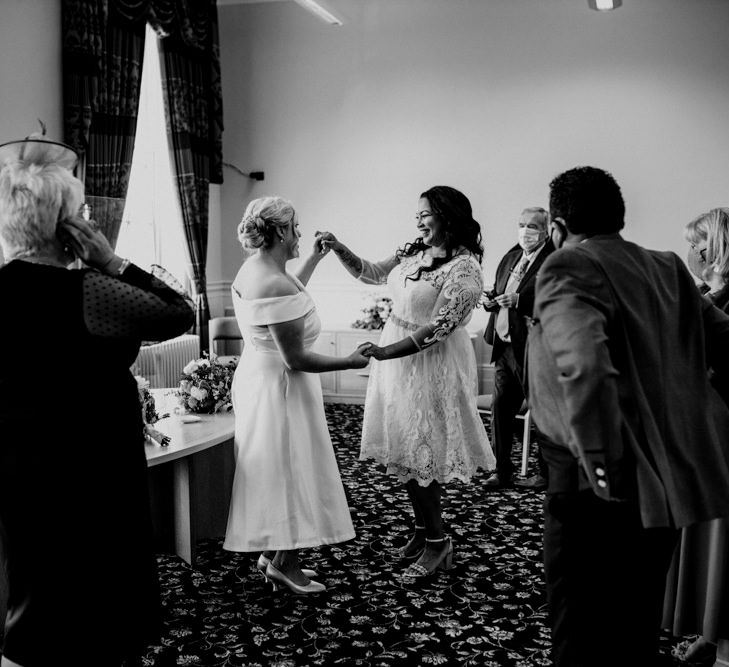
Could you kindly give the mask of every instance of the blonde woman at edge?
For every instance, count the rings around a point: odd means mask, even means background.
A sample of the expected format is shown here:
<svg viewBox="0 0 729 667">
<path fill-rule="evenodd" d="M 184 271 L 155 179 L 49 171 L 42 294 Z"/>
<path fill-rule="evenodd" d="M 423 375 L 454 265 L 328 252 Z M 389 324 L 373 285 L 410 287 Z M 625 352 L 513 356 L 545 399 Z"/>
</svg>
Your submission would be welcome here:
<svg viewBox="0 0 729 667">
<path fill-rule="evenodd" d="M 316 573 L 299 567 L 299 549 L 351 540 L 355 535 L 325 418 L 320 380 L 315 373 L 365 367 L 369 360 L 361 354 L 361 347 L 345 358 L 325 356 L 310 351 L 322 328 L 314 304 L 304 287 L 326 251 L 317 244 L 295 276 L 286 272 L 286 263 L 299 255 L 299 223 L 292 203 L 279 197 L 263 197 L 250 202 L 238 227 L 238 239 L 251 254 L 239 270 L 231 290 L 236 315 L 244 340 L 244 349 L 233 380 L 236 466 L 224 549 L 240 552 L 262 551 L 256 566 L 276 590 L 281 584 L 300 594 L 322 592 L 326 586 L 311 579 Z"/>
</svg>

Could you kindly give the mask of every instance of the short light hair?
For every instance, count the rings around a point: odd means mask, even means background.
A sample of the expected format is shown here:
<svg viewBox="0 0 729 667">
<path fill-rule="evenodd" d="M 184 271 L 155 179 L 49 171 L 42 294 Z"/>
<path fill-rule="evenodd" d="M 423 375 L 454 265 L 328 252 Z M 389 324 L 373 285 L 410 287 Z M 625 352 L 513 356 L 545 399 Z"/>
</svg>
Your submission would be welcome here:
<svg viewBox="0 0 729 667">
<path fill-rule="evenodd" d="M 275 241 L 275 229 L 280 228 L 285 228 L 294 221 L 296 213 L 290 201 L 278 196 L 267 196 L 253 200 L 247 205 L 242 219 L 237 228 L 238 237 L 243 247 L 250 250 L 260 248 L 270 248 Z"/>
<path fill-rule="evenodd" d="M 77 214 L 84 198 L 83 184 L 67 168 L 55 163 L 31 163 L 20 160 L 9 160 L 0 167 L 0 238 L 6 258 L 31 254 L 57 244 L 56 230 L 58 222 L 72 217 Z"/>
<path fill-rule="evenodd" d="M 684 237 L 690 244 L 695 245 L 705 240 L 707 244 L 706 251 L 706 263 L 716 271 L 725 281 L 729 281 L 729 207 L 718 207 L 698 216 L 687 224 L 684 230 Z"/>
<path fill-rule="evenodd" d="M 528 207 L 523 210 L 521 214 L 522 218 L 526 216 L 533 216 L 546 231 L 549 223 L 549 214 L 547 210 L 541 207 Z"/>
</svg>

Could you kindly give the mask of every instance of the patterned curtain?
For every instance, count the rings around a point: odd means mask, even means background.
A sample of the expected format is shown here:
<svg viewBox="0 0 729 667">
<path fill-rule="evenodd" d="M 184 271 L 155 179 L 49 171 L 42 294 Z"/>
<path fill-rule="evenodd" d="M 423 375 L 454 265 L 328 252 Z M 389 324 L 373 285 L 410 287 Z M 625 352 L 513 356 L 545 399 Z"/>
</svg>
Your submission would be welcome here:
<svg viewBox="0 0 729 667">
<path fill-rule="evenodd" d="M 85 179 L 87 200 L 110 242 L 115 245 L 120 227 L 130 170 L 138 107 L 145 25 L 148 21 L 162 39 L 165 70 L 163 74 L 168 125 L 187 242 L 191 259 L 197 316 L 196 328 L 201 340 L 201 349 L 207 349 L 207 324 L 209 313 L 205 279 L 208 223 L 208 188 L 210 183 L 222 183 L 222 100 L 216 0 L 62 0 L 63 29 L 65 141 L 82 152 L 81 174 Z"/>
<path fill-rule="evenodd" d="M 64 128 L 65 141 L 81 152 L 80 175 L 85 182 L 86 202 L 91 205 L 93 214 L 112 246 L 116 244 L 121 223 L 130 172 L 136 127 L 144 46 L 145 21 L 138 17 L 134 20 L 117 11 L 115 3 L 108 0 L 62 0 L 63 52 Z"/>
<path fill-rule="evenodd" d="M 209 183 L 222 183 L 222 102 L 217 23 L 217 10 L 215 0 L 200 0 L 196 1 L 169 0 L 177 9 L 177 21 L 171 21 L 174 11 L 163 14 L 160 10 L 150 22 L 159 35 L 163 35 L 162 46 L 164 67 L 162 75 L 167 109 L 168 132 L 170 137 L 187 243 L 192 265 L 194 294 L 196 307 L 196 329 L 201 341 L 201 350 L 208 350 L 208 331 L 209 309 L 206 288 L 206 260 L 208 233 Z"/>
</svg>

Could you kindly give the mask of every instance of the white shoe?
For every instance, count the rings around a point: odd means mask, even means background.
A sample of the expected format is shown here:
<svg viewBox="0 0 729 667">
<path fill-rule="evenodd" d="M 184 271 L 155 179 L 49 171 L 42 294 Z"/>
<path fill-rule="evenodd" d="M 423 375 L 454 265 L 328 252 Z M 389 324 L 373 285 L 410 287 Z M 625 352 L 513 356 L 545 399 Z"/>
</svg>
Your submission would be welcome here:
<svg viewBox="0 0 729 667">
<path fill-rule="evenodd" d="M 269 563 L 266 569 L 266 579 L 272 583 L 274 591 L 278 590 L 280 585 L 285 585 L 295 593 L 304 594 L 318 593 L 326 590 L 326 586 L 318 582 L 311 580 L 306 586 L 300 586 L 294 582 Z"/>
<path fill-rule="evenodd" d="M 265 579 L 266 573 L 266 568 L 272 561 L 263 554 L 261 554 L 258 559 L 256 566 L 258 570 L 262 573 Z M 302 568 L 302 573 L 309 578 L 314 578 L 318 576 L 318 573 L 314 570 Z"/>
</svg>

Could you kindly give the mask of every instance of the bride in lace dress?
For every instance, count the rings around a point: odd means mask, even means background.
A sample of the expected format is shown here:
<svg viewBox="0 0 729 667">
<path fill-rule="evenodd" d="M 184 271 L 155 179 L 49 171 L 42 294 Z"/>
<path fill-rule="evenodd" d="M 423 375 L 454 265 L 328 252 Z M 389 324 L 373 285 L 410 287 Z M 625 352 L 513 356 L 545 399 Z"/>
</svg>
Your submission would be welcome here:
<svg viewBox="0 0 729 667">
<path fill-rule="evenodd" d="M 404 482 L 414 511 L 415 530 L 403 551 L 403 558 L 416 561 L 405 573 L 410 576 L 423 576 L 451 566 L 453 546 L 444 533 L 440 507 L 441 485 L 455 479 L 467 482 L 479 468 L 490 469 L 496 462 L 476 406 L 477 380 L 475 353 L 465 326 L 479 301 L 483 283 L 480 262 L 483 254 L 479 224 L 473 219 L 470 202 L 461 192 L 446 186 L 435 186 L 421 195 L 416 218 L 419 237 L 381 262 L 370 262 L 355 255 L 329 231 L 317 235 L 323 247 L 331 248 L 352 276 L 368 284 L 387 283 L 393 299 L 393 308 L 378 343 L 364 352 L 381 363 L 373 364 L 367 391 L 360 459 L 375 459 Z"/>
</svg>

